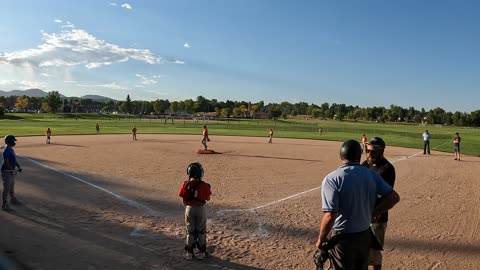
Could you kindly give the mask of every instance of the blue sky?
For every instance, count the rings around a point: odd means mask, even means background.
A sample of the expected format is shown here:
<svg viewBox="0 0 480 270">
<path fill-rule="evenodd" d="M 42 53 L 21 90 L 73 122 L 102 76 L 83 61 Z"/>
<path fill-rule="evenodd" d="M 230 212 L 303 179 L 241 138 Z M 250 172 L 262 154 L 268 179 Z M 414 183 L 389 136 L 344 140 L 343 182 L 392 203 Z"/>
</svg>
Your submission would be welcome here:
<svg viewBox="0 0 480 270">
<path fill-rule="evenodd" d="M 342 103 L 365 107 L 399 105 L 403 107 L 413 106 L 417 109 L 441 107 L 449 111 L 469 112 L 480 109 L 479 73 L 480 55 L 480 1 L 404 0 L 364 0 L 360 1 L 322 0 L 186 0 L 118 1 L 84 0 L 80 1 L 50 0 L 41 1 L 3 0 L 0 9 L 0 90 L 40 88 L 46 91 L 57 91 L 68 96 L 95 94 L 123 100 L 128 93 L 135 100 L 153 100 L 158 99 L 183 100 L 201 95 L 209 99 L 275 102 Z"/>
</svg>

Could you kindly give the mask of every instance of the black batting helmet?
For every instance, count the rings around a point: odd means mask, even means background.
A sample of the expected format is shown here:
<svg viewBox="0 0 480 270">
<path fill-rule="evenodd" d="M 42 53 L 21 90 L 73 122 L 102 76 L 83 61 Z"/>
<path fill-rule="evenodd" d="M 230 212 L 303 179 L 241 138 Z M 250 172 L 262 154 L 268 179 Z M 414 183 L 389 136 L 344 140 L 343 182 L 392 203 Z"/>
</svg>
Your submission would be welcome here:
<svg viewBox="0 0 480 270">
<path fill-rule="evenodd" d="M 187 173 L 191 178 L 200 179 L 202 178 L 204 174 L 204 170 L 202 166 L 199 162 L 193 162 L 195 163 L 191 163 L 187 168 Z"/>
<path fill-rule="evenodd" d="M 17 141 L 15 137 L 16 136 L 11 135 L 7 135 L 7 137 L 6 135 L 4 139 L 5 143 L 5 144 L 9 145 L 11 144 L 15 144 L 15 141 Z"/>
<path fill-rule="evenodd" d="M 353 162 L 359 162 L 361 158 L 362 153 L 362 149 L 358 141 L 354 140 L 346 140 L 342 145 L 340 149 L 340 157 L 344 160 L 350 161 Z"/>
</svg>

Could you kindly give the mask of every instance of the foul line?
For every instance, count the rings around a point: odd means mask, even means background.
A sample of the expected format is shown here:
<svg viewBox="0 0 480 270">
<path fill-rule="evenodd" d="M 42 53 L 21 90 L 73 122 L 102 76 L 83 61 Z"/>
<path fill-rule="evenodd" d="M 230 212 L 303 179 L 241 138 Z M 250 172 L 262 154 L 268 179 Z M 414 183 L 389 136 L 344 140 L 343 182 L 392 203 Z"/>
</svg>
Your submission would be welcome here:
<svg viewBox="0 0 480 270">
<path fill-rule="evenodd" d="M 221 214 L 227 212 L 255 212 L 260 209 L 265 208 L 272 205 L 291 199 L 299 197 L 306 194 L 320 189 L 322 187 L 320 186 L 319 186 L 306 191 L 305 191 L 280 199 L 277 200 L 263 205 L 251 208 L 243 209 L 226 209 L 217 211 L 217 214 Z M 410 156 L 405 156 L 396 160 L 390 163 L 392 163 L 392 164 L 397 162 L 400 161 L 415 157 L 423 153 L 424 152 L 419 152 Z M 435 149 L 445 144 L 450 142 L 450 140 L 433 148 L 431 149 Z"/>
<path fill-rule="evenodd" d="M 62 171 L 41 163 L 35 160 L 23 156 L 17 155 L 31 162 L 41 166 L 50 170 L 54 171 L 70 178 L 74 180 L 90 186 L 97 189 L 107 193 L 124 202 L 139 209 L 142 209 L 147 210 L 148 213 L 152 215 L 158 215 L 158 211 L 156 211 L 144 205 L 127 198 L 107 189 L 92 183 L 88 181 Z"/>
</svg>

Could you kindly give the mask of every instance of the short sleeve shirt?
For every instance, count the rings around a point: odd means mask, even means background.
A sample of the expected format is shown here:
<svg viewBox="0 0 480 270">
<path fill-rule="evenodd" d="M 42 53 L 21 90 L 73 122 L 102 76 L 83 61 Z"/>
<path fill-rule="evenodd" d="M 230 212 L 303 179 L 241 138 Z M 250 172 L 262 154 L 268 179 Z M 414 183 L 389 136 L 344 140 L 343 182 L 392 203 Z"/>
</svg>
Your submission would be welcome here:
<svg viewBox="0 0 480 270">
<path fill-rule="evenodd" d="M 455 136 L 454 141 L 454 145 L 457 146 L 460 144 L 461 138 L 460 136 Z"/>
<path fill-rule="evenodd" d="M 378 194 L 382 196 L 388 196 L 394 189 L 386 183 L 377 172 L 364 167 L 357 163 L 349 163 L 341 166 L 336 170 L 327 175 L 324 179 L 322 185 L 322 210 L 325 212 L 336 212 L 336 218 L 333 227 L 335 231 L 346 233 L 354 233 L 366 230 L 370 227 L 371 217 Z"/>
<path fill-rule="evenodd" d="M 385 181 L 385 182 L 393 188 L 395 183 L 396 175 L 394 167 L 387 159 L 383 158 L 374 166 L 370 166 L 367 161 L 363 161 L 362 165 L 375 171 L 380 174 L 380 175 Z M 381 215 L 377 222 L 379 223 L 383 223 L 388 221 L 388 212 L 385 212 L 385 213 Z M 378 198 L 376 204 L 377 205 L 382 202 L 382 198 Z"/>
<path fill-rule="evenodd" d="M 11 170 L 15 169 L 16 163 L 16 154 L 14 150 L 10 147 L 5 147 L 2 153 L 3 158 L 3 162 L 1 168 L 2 172 L 4 170 Z M 6 159 L 8 159 L 10 163 L 11 168 L 7 168 L 5 162 Z"/>
</svg>

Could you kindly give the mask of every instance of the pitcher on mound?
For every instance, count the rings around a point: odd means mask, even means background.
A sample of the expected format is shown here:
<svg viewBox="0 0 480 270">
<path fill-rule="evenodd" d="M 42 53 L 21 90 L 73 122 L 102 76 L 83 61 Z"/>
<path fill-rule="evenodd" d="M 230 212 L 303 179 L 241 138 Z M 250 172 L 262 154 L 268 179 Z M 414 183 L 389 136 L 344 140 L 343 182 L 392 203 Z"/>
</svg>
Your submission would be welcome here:
<svg viewBox="0 0 480 270">
<path fill-rule="evenodd" d="M 210 141 L 208 133 L 208 129 L 206 125 L 204 125 L 203 128 L 203 138 L 201 142 L 204 146 L 205 150 L 208 150 L 207 144 L 207 140 L 208 142 Z"/>
</svg>

